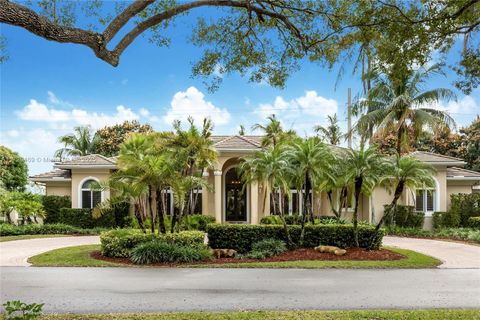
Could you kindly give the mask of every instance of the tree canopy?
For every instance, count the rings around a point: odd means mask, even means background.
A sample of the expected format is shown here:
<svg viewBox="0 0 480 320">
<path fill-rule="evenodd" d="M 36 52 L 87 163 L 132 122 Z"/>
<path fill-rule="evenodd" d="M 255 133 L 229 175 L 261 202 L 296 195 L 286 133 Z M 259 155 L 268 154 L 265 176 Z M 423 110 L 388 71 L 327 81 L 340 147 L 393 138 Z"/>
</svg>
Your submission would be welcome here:
<svg viewBox="0 0 480 320">
<path fill-rule="evenodd" d="M 17 153 L 3 146 L 0 146 L 0 181 L 4 188 L 9 191 L 24 191 L 27 183 L 28 175 L 28 168 L 24 159 Z"/>
<path fill-rule="evenodd" d="M 42 38 L 62 43 L 73 43 L 90 48 L 97 57 L 113 66 L 117 66 L 124 51 L 141 35 L 146 34 L 152 42 L 160 46 L 168 46 L 170 42 L 167 31 L 178 17 L 202 8 L 212 13 L 199 18 L 190 27 L 192 31 L 190 41 L 203 49 L 203 55 L 193 64 L 193 74 L 209 78 L 218 71 L 225 73 L 237 72 L 255 82 L 265 81 L 274 86 L 283 87 L 288 76 L 299 68 L 299 61 L 306 59 L 331 67 L 339 61 L 352 62 L 363 69 L 375 65 L 393 74 L 400 73 L 429 61 L 434 52 L 448 53 L 459 36 L 465 40 L 463 53 L 455 68 L 458 74 L 457 87 L 468 93 L 478 85 L 479 43 L 475 38 L 479 30 L 479 0 L 410 1 L 396 0 L 371 1 L 367 0 L 356 1 L 344 0 L 198 0 L 184 1 L 164 0 L 139 0 L 131 2 L 77 1 L 43 0 L 23 2 L 0 0 L 0 22 L 20 27 Z M 221 77 L 213 76 L 212 89 L 220 83 Z"/>
</svg>

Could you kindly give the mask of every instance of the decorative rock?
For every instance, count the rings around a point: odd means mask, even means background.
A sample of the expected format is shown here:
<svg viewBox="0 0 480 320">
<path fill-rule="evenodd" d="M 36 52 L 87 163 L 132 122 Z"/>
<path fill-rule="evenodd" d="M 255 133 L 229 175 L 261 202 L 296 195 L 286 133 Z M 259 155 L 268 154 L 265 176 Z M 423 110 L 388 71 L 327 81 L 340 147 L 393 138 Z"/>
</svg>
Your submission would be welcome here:
<svg viewBox="0 0 480 320">
<path fill-rule="evenodd" d="M 322 245 L 314 248 L 315 251 L 323 253 L 332 253 L 338 256 L 342 256 L 342 255 L 346 254 L 346 250 L 338 248 L 339 247 L 333 246 L 322 246 Z"/>
<path fill-rule="evenodd" d="M 347 251 L 344 249 L 338 249 L 334 251 L 334 254 L 338 256 L 342 256 L 346 254 Z"/>
<path fill-rule="evenodd" d="M 222 258 L 232 258 L 236 256 L 237 252 L 236 250 L 230 249 L 211 249 L 210 251 L 213 256 L 217 259 Z"/>
</svg>

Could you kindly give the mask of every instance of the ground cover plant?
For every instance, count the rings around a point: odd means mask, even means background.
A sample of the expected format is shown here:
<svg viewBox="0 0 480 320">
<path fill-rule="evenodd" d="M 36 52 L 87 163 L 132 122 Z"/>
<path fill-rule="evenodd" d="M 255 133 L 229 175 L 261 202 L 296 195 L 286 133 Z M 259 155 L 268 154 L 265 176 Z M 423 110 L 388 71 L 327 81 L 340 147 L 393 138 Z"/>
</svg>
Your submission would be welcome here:
<svg viewBox="0 0 480 320">
<path fill-rule="evenodd" d="M 83 235 L 95 235 L 106 229 L 98 228 L 86 229 L 75 227 L 70 225 L 62 224 L 43 224 L 45 225 L 35 224 L 23 225 L 17 226 L 9 224 L 0 224 L 0 237 L 8 236 L 29 235 L 39 235 L 60 234 Z"/>
<path fill-rule="evenodd" d="M 397 227 L 386 229 L 386 235 L 393 235 L 407 237 L 431 238 L 434 239 L 447 239 L 465 241 L 470 241 L 476 243 L 480 243 L 480 230 L 472 228 L 447 228 L 434 230 L 433 231 L 413 228 L 402 228 Z"/>
<path fill-rule="evenodd" d="M 133 263 L 138 264 L 167 263 L 174 263 L 193 262 L 206 260 L 212 257 L 210 252 L 206 245 L 201 244 L 189 245 L 181 245 L 173 243 L 169 243 L 161 240 L 154 240 L 137 245 L 131 252 L 130 259 Z"/>
<path fill-rule="evenodd" d="M 252 245 L 252 249 L 249 253 L 244 256 L 248 258 L 262 259 L 278 255 L 287 251 L 287 246 L 283 241 L 276 239 L 267 239 L 256 242 Z"/>
</svg>

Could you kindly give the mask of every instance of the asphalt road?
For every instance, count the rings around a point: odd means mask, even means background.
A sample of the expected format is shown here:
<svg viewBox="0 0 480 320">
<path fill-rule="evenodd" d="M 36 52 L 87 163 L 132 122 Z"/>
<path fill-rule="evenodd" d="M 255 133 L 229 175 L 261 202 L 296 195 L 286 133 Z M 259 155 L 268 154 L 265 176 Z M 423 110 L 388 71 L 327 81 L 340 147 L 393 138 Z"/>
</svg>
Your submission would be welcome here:
<svg viewBox="0 0 480 320">
<path fill-rule="evenodd" d="M 1 267 L 1 302 L 17 299 L 27 302 L 45 303 L 45 312 L 67 313 L 153 312 L 170 311 L 220 311 L 253 309 L 257 310 L 288 309 L 335 309 L 434 308 L 480 308 L 480 269 L 366 270 L 238 269 L 180 269 L 158 268 L 43 268 Z"/>
</svg>

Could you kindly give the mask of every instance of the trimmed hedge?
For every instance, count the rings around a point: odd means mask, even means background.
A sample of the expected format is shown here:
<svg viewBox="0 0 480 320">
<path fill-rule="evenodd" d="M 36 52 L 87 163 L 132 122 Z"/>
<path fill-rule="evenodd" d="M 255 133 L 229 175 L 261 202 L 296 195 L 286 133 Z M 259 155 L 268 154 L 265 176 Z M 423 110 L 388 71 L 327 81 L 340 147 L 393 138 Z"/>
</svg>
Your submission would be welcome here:
<svg viewBox="0 0 480 320">
<path fill-rule="evenodd" d="M 48 195 L 42 197 L 42 204 L 46 213 L 46 218 L 44 223 L 48 224 L 61 223 L 60 214 L 60 208 L 71 208 L 71 200 L 69 196 L 64 196 Z"/>
<path fill-rule="evenodd" d="M 391 226 L 394 222 L 395 226 L 409 228 L 423 228 L 425 214 L 422 212 L 416 212 L 414 206 L 396 205 L 395 210 L 392 216 L 391 220 L 386 222 L 387 226 Z M 391 209 L 391 205 L 384 205 L 384 211 L 386 212 Z"/>
<path fill-rule="evenodd" d="M 160 236 L 149 233 L 143 233 L 139 230 L 131 229 L 118 229 L 105 232 L 102 232 L 100 237 L 102 254 L 108 257 L 120 257 L 129 258 L 133 248 L 140 244 L 158 239 L 168 243 L 187 246 L 200 245 L 204 243 L 205 233 L 200 231 L 184 231 L 177 233 L 173 233 L 161 234 Z"/>
<path fill-rule="evenodd" d="M 184 220 L 184 224 L 185 224 L 187 229 L 190 230 L 198 230 L 206 232 L 207 228 L 207 224 L 215 223 L 215 217 L 199 214 L 194 214 L 192 215 L 187 215 Z"/>
<path fill-rule="evenodd" d="M 9 224 L 0 224 L 0 236 L 30 235 L 43 234 L 99 234 L 103 229 L 98 228 L 92 229 L 83 229 L 75 227 L 70 225 L 62 224 L 46 224 L 42 225 L 38 224 L 33 224 L 17 226 Z"/>
<path fill-rule="evenodd" d="M 315 218 L 315 224 L 344 224 L 347 222 L 343 219 L 337 220 L 336 216 L 319 216 Z M 279 215 L 271 215 L 263 217 L 260 221 L 260 224 L 269 225 L 283 225 L 282 221 Z M 288 225 L 301 225 L 301 216 L 295 215 L 290 216 L 285 216 L 285 220 Z"/>
<path fill-rule="evenodd" d="M 253 244 L 265 239 L 277 239 L 285 242 L 287 241 L 283 227 L 278 225 L 235 225 L 209 224 L 207 230 L 210 248 L 227 248 L 234 249 L 241 253 L 251 252 Z M 344 248 L 354 247 L 354 232 L 353 225 L 348 224 L 340 225 L 321 225 L 305 225 L 304 247 L 314 247 L 320 245 L 332 245 Z M 374 227 L 370 226 L 359 226 L 359 244 L 361 248 L 376 249 L 380 248 L 383 236 L 383 230 L 380 230 L 378 237 L 374 237 L 375 233 Z M 299 244 L 301 228 L 300 226 L 293 225 L 288 226 L 293 243 Z M 378 239 L 372 244 L 374 238 Z"/>
<path fill-rule="evenodd" d="M 125 227 L 128 221 L 128 205 L 118 205 L 110 209 L 104 209 L 102 215 L 96 219 L 92 214 L 92 209 L 74 208 L 60 208 L 60 222 L 66 224 L 82 228 L 102 227 L 106 228 Z"/>
<path fill-rule="evenodd" d="M 479 229 L 480 231 L 480 217 L 470 217 L 468 221 L 469 227 L 475 229 Z"/>
<path fill-rule="evenodd" d="M 460 223 L 460 216 L 457 212 L 453 211 L 449 211 L 445 212 L 434 212 L 432 216 L 433 224 L 434 229 L 445 228 L 455 228 L 459 227 Z"/>
</svg>

